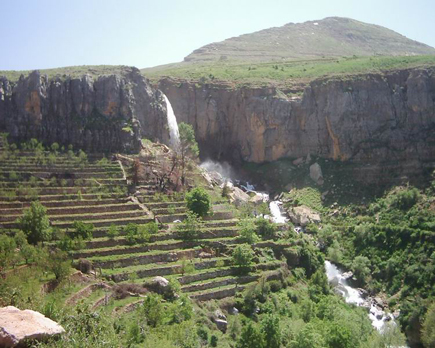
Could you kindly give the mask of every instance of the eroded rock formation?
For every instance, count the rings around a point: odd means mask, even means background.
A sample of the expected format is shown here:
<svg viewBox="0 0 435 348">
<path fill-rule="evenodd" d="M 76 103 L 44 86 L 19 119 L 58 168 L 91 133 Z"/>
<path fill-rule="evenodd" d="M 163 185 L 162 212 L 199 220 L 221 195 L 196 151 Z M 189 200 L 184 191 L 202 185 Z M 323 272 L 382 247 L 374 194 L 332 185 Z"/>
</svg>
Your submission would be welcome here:
<svg viewBox="0 0 435 348">
<path fill-rule="evenodd" d="M 287 97 L 275 88 L 238 88 L 224 84 L 200 84 L 164 79 L 160 81 L 159 87 L 169 98 L 179 121 L 187 122 L 195 126 L 197 138 L 202 151 L 213 158 L 256 162 L 273 161 L 284 157 L 297 158 L 310 155 L 372 167 L 360 168 L 359 175 L 364 179 L 371 180 L 386 170 L 388 174 L 407 175 L 433 167 L 435 159 L 435 69 L 409 69 L 382 74 L 372 74 L 342 78 L 319 79 L 308 84 L 300 97 Z"/>
<path fill-rule="evenodd" d="M 140 147 L 140 141 L 142 137 L 164 141 L 168 141 L 166 113 L 166 107 L 160 92 L 153 89 L 136 68 L 127 68 L 124 75 L 101 76 L 94 80 L 89 74 L 79 78 L 64 77 L 51 80 L 36 70 L 26 77 L 22 76 L 15 84 L 0 76 L 0 131 L 7 132 L 12 140 L 21 140 L 35 137 L 49 143 L 56 142 L 67 145 L 72 143 L 75 147 L 93 151 L 137 151 Z"/>
</svg>

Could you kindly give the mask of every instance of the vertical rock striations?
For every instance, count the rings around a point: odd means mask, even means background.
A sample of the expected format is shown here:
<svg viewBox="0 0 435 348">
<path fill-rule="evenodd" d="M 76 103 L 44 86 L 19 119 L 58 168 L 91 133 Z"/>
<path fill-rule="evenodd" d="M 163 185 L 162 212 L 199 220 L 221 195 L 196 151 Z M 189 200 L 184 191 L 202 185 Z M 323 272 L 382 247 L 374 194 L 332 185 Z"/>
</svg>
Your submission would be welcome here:
<svg viewBox="0 0 435 348">
<path fill-rule="evenodd" d="M 94 80 L 89 74 L 77 79 L 68 77 L 51 80 L 37 71 L 32 72 L 27 78 L 23 76 L 15 83 L 9 81 L 5 78 L 0 77 L 0 130 L 8 133 L 13 140 L 20 140 L 35 137 L 50 143 L 72 144 L 76 147 L 92 151 L 135 151 L 140 148 L 140 141 L 142 137 L 164 141 L 168 141 L 166 114 L 166 108 L 160 91 L 153 90 L 137 68 L 129 68 L 121 75 L 101 76 Z"/>
<path fill-rule="evenodd" d="M 409 175 L 433 167 L 435 160 L 435 71 L 431 69 L 411 69 L 381 74 L 373 74 L 315 80 L 306 86 L 302 97 L 289 98 L 275 88 L 235 88 L 225 84 L 197 84 L 164 79 L 160 81 L 159 87 L 169 98 L 180 122 L 187 122 L 195 126 L 198 141 L 202 149 L 211 157 L 254 162 L 272 161 L 286 157 L 295 158 L 312 155 L 358 165 L 358 174 L 363 179 L 371 181 L 386 171 L 391 176 Z"/>
</svg>

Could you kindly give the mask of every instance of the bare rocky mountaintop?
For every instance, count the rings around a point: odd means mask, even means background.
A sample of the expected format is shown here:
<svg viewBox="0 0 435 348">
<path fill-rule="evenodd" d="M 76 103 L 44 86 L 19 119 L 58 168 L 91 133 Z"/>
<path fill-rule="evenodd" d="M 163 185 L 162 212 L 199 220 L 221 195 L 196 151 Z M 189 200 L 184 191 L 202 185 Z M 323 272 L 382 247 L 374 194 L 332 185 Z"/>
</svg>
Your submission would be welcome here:
<svg viewBox="0 0 435 348">
<path fill-rule="evenodd" d="M 435 49 L 429 46 L 407 38 L 389 29 L 376 25 L 364 23 L 353 19 L 336 17 L 330 17 L 322 20 L 299 23 L 290 23 L 280 27 L 271 28 L 252 33 L 230 38 L 221 42 L 211 43 L 196 50 L 186 57 L 184 61 L 191 62 L 217 61 L 226 59 L 233 60 L 268 61 L 274 60 L 327 57 L 387 55 L 391 56 L 418 55 L 435 55 Z"/>
</svg>

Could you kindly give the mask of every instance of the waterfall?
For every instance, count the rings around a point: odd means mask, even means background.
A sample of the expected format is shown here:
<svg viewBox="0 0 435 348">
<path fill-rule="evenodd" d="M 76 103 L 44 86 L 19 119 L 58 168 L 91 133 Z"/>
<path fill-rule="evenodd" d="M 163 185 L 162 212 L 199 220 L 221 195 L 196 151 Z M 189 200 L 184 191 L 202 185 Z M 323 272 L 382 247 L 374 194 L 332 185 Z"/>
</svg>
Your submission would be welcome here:
<svg viewBox="0 0 435 348">
<path fill-rule="evenodd" d="M 169 100 L 165 94 L 163 94 L 164 99 L 165 99 L 167 110 L 167 118 L 169 130 L 170 140 L 170 147 L 175 150 L 179 149 L 180 143 L 179 131 L 176 117 L 171 104 Z"/>
<path fill-rule="evenodd" d="M 271 201 L 269 206 L 272 217 L 273 222 L 278 223 L 286 223 L 287 221 L 287 219 L 282 213 L 279 205 L 282 204 L 280 201 Z"/>
</svg>

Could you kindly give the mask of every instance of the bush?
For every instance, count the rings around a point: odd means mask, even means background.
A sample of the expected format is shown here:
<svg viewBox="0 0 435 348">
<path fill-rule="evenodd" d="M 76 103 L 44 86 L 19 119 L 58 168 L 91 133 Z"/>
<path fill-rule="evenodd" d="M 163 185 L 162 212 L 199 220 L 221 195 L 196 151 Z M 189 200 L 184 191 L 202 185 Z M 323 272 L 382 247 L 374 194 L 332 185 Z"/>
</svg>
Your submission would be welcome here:
<svg viewBox="0 0 435 348">
<path fill-rule="evenodd" d="M 416 188 L 412 188 L 410 189 L 402 190 L 395 194 L 392 198 L 391 205 L 399 209 L 403 210 L 407 210 L 409 209 L 416 204 L 419 198 L 419 192 Z"/>
<path fill-rule="evenodd" d="M 91 239 L 93 234 L 94 226 L 92 223 L 85 223 L 81 221 L 75 221 L 73 224 L 73 232 L 71 232 L 71 237 L 74 239 L 78 239 L 80 238 L 84 240 L 89 240 Z"/>
<path fill-rule="evenodd" d="M 241 272 L 248 272 L 251 266 L 254 255 L 254 254 L 251 248 L 248 244 L 243 244 L 235 247 L 232 256 L 232 261 L 234 265 L 238 267 Z"/>
<path fill-rule="evenodd" d="M 22 217 L 18 219 L 18 222 L 22 231 L 27 235 L 27 239 L 30 244 L 36 244 L 41 241 L 48 241 L 52 234 L 52 230 L 50 227 L 50 222 L 47 216 L 46 208 L 38 202 L 32 202 L 30 208 L 25 209 Z"/>
<path fill-rule="evenodd" d="M 213 334 L 210 338 L 210 346 L 213 347 L 217 347 L 218 342 L 218 338 L 217 336 Z"/>
<path fill-rule="evenodd" d="M 276 226 L 268 220 L 264 218 L 259 218 L 255 220 L 256 231 L 258 235 L 262 237 L 264 239 L 271 239 L 275 237 L 276 230 Z"/>
<path fill-rule="evenodd" d="M 211 209 L 211 201 L 210 196 L 203 188 L 197 187 L 188 192 L 185 197 L 188 209 L 192 212 L 200 217 L 203 217 L 207 215 Z"/>
<path fill-rule="evenodd" d="M 176 229 L 178 235 L 181 240 L 185 241 L 193 241 L 198 239 L 201 229 L 202 225 L 202 221 L 195 213 L 188 212 L 186 217 L 182 223 L 177 224 Z"/>
<path fill-rule="evenodd" d="M 257 242 L 258 242 L 259 238 L 256 233 L 256 227 L 252 219 L 242 219 L 244 220 L 240 220 L 238 224 L 239 228 L 239 232 L 241 239 L 245 242 L 249 244 L 253 244 Z"/>
<path fill-rule="evenodd" d="M 108 238 L 113 240 L 113 239 L 119 235 L 119 230 L 117 226 L 113 224 L 111 224 L 107 232 L 107 234 Z"/>
</svg>

